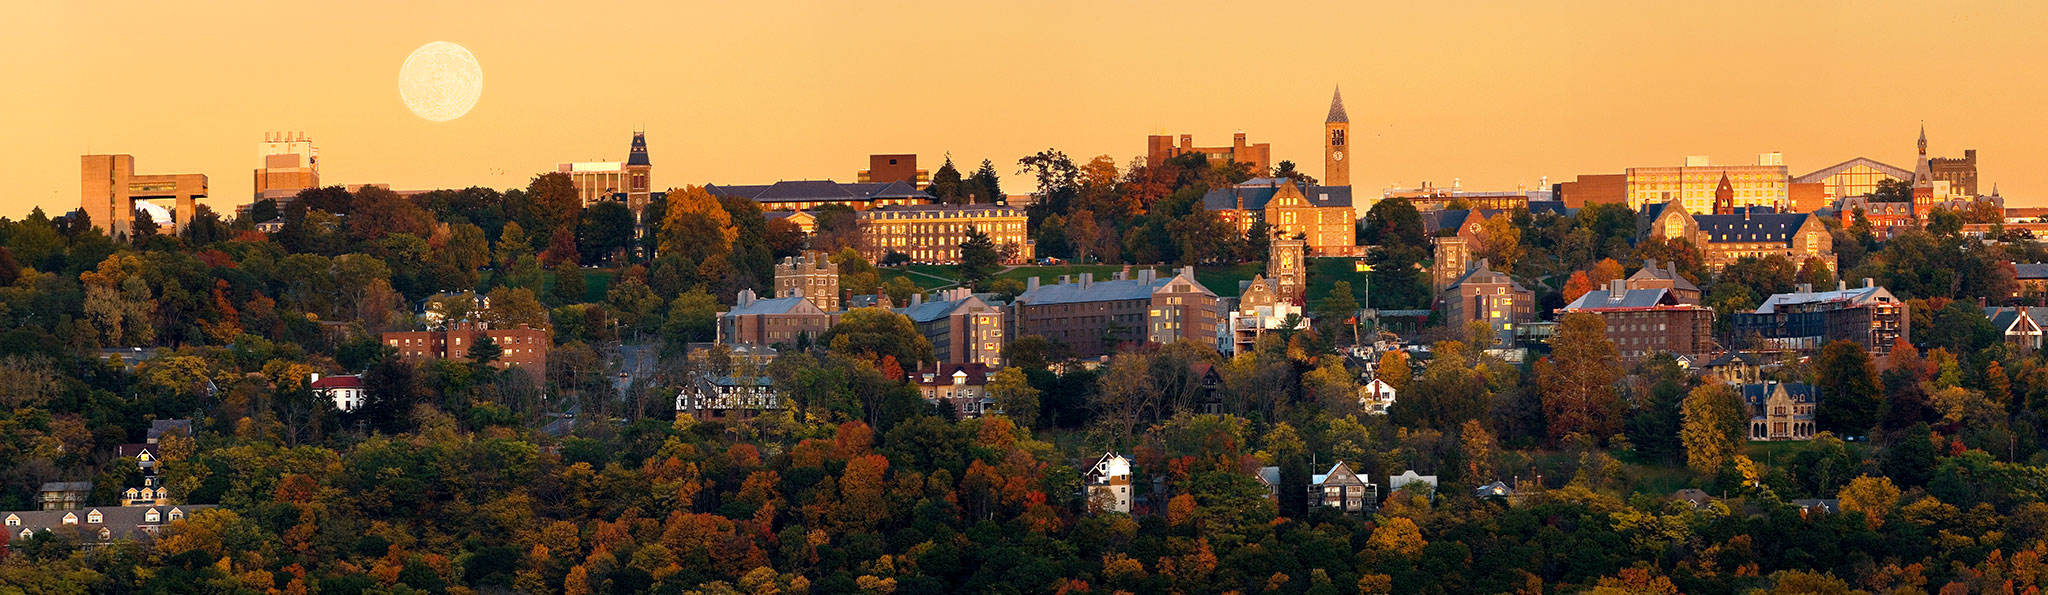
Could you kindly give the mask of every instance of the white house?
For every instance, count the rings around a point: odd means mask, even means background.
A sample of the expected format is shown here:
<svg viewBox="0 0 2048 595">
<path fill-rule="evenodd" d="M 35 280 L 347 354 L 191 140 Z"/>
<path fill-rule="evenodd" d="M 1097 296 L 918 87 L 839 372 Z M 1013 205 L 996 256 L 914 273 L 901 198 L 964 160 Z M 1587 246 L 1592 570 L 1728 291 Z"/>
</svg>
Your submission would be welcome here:
<svg viewBox="0 0 2048 595">
<path fill-rule="evenodd" d="M 1083 475 L 1085 490 L 1091 510 L 1130 513 L 1132 500 L 1132 472 L 1129 460 L 1116 452 L 1107 452 Z"/>
<path fill-rule="evenodd" d="M 1396 390 L 1382 379 L 1376 378 L 1361 388 L 1361 404 L 1368 414 L 1386 415 L 1396 399 Z"/>
<path fill-rule="evenodd" d="M 366 397 L 360 375 L 347 375 L 323 377 L 317 373 L 311 375 L 309 387 L 317 394 L 330 400 L 335 408 L 344 412 L 352 411 L 364 405 Z"/>
<path fill-rule="evenodd" d="M 1427 488 L 1426 493 L 1433 495 L 1438 485 L 1438 478 L 1434 475 L 1419 475 L 1413 470 L 1408 470 L 1399 475 L 1391 476 L 1388 481 L 1391 490 L 1398 491 L 1408 484 L 1415 483 Z"/>
</svg>

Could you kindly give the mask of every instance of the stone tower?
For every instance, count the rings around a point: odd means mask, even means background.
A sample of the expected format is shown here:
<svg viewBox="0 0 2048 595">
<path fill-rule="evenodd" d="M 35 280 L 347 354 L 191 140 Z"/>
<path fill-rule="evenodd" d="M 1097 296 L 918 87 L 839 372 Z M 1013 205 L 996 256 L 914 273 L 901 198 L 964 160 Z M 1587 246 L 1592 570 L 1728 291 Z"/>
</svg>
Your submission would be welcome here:
<svg viewBox="0 0 2048 595">
<path fill-rule="evenodd" d="M 628 175 L 627 204 L 639 224 L 645 225 L 644 210 L 651 201 L 651 166 L 643 131 L 635 131 L 630 146 L 629 155 L 624 167 Z"/>
<path fill-rule="evenodd" d="M 1349 154 L 1348 118 L 1341 97 L 1341 88 L 1333 93 L 1333 97 L 1325 124 L 1325 175 L 1321 183 L 1326 186 L 1350 186 L 1349 173 L 1349 160 L 1356 156 Z"/>
<path fill-rule="evenodd" d="M 822 251 L 806 251 L 800 255 L 786 258 L 775 266 L 774 293 L 775 298 L 796 297 L 808 298 L 814 305 L 827 312 L 835 312 L 840 310 L 840 291 L 837 267 L 828 260 Z"/>
<path fill-rule="evenodd" d="M 1735 205 L 1734 194 L 1729 176 L 1725 172 L 1719 180 L 1714 197 L 1713 214 L 1720 215 L 1729 215 L 1734 214 Z"/>
<path fill-rule="evenodd" d="M 1290 237 L 1271 239 L 1269 258 L 1266 274 L 1275 287 L 1276 300 L 1298 304 L 1302 302 L 1305 290 L 1305 265 L 1303 257 L 1307 240 Z"/>
</svg>

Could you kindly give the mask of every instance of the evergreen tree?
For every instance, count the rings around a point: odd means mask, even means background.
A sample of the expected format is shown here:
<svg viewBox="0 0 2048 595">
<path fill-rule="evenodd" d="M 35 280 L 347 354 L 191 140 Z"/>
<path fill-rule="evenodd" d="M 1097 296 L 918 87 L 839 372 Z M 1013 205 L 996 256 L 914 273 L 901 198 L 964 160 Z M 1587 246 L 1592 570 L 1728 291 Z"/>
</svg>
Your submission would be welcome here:
<svg viewBox="0 0 2048 595">
<path fill-rule="evenodd" d="M 1878 376 L 1871 358 L 1862 345 L 1846 340 L 1832 342 L 1823 348 L 1819 360 L 1818 381 L 1821 394 L 1815 415 L 1818 429 L 1846 436 L 1863 436 L 1877 423 L 1882 394 L 1878 385 Z"/>
<path fill-rule="evenodd" d="M 931 181 L 925 190 L 941 203 L 957 203 L 962 201 L 960 195 L 964 179 L 948 153 L 942 166 L 932 174 Z"/>
<path fill-rule="evenodd" d="M 487 332 L 478 335 L 467 351 L 467 358 L 476 365 L 486 365 L 497 361 L 503 356 L 503 350 Z"/>
<path fill-rule="evenodd" d="M 970 227 L 966 233 L 968 239 L 960 245 L 961 255 L 957 269 L 962 285 L 974 286 L 989 278 L 1001 267 L 1002 257 L 993 241 L 988 235 Z"/>
<path fill-rule="evenodd" d="M 1907 488 L 1924 486 L 1933 477 L 1937 461 L 1931 428 L 1926 423 L 1917 423 L 1894 436 L 1883 457 L 1882 469 L 1885 475 L 1902 487 Z"/>
<path fill-rule="evenodd" d="M 572 261 L 564 261 L 554 267 L 555 281 L 550 293 L 550 297 L 556 305 L 566 305 L 583 303 L 586 297 L 587 287 L 583 270 Z"/>
</svg>

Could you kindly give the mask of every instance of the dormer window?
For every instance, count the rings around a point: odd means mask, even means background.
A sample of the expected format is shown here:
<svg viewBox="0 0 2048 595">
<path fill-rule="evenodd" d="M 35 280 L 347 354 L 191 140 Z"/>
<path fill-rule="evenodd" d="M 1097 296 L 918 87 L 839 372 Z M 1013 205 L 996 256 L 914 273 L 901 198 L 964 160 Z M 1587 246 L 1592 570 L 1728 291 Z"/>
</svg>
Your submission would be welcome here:
<svg viewBox="0 0 2048 595">
<path fill-rule="evenodd" d="M 102 513 L 97 510 L 93 510 L 87 515 L 87 524 L 104 524 L 104 519 Z"/>
<path fill-rule="evenodd" d="M 18 526 L 21 524 L 20 519 L 17 515 L 10 514 L 5 520 L 5 526 L 12 527 Z"/>
<path fill-rule="evenodd" d="M 25 540 L 30 539 L 33 535 L 32 531 L 28 529 L 23 529 L 19 534 L 20 538 Z"/>
<path fill-rule="evenodd" d="M 173 508 L 169 514 L 169 520 L 173 522 L 183 520 L 185 516 L 181 509 Z"/>
<path fill-rule="evenodd" d="M 156 523 L 161 522 L 162 517 L 158 510 L 151 508 L 145 512 L 144 519 L 146 523 Z"/>
<path fill-rule="evenodd" d="M 126 498 L 132 500 L 137 499 L 138 495 L 138 491 L 134 488 L 130 488 L 125 491 Z"/>
<path fill-rule="evenodd" d="M 78 516 L 74 513 L 67 513 L 62 520 L 62 524 L 69 525 L 74 525 L 78 524 Z"/>
<path fill-rule="evenodd" d="M 99 531 L 99 538 L 103 541 L 110 540 L 112 536 L 110 529 L 103 526 Z"/>
</svg>

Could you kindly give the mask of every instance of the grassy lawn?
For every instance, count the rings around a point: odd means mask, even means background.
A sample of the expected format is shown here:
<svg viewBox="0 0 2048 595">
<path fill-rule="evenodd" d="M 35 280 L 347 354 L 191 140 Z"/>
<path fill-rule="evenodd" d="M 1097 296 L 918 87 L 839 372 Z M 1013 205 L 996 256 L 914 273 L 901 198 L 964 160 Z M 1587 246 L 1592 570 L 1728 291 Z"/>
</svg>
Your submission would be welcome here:
<svg viewBox="0 0 2048 595">
<path fill-rule="evenodd" d="M 1307 303 L 1313 305 L 1328 295 L 1336 282 L 1343 281 L 1350 283 L 1353 299 L 1361 302 L 1365 286 L 1366 273 L 1354 269 L 1357 259 L 1347 258 L 1311 258 L 1306 260 L 1309 266 L 1308 273 Z"/>
<path fill-rule="evenodd" d="M 909 265 L 907 269 L 921 274 L 913 274 L 903 269 L 893 268 L 878 268 L 879 278 L 885 284 L 896 277 L 907 277 L 922 290 L 929 290 L 955 284 L 956 275 L 954 267 L 948 266 L 926 265 Z M 942 277 L 946 280 L 937 279 L 932 276 Z"/>
<path fill-rule="evenodd" d="M 1220 297 L 1240 296 L 1240 282 L 1249 280 L 1254 276 L 1263 272 L 1265 265 L 1261 262 L 1253 262 L 1226 266 L 1200 266 L 1196 268 L 1196 279 Z"/>
<path fill-rule="evenodd" d="M 1114 274 L 1124 269 L 1123 265 L 1059 265 L 1057 266 L 1024 266 L 994 275 L 998 279 L 1014 279 L 1021 282 L 1031 277 L 1039 277 L 1041 284 L 1057 284 L 1061 275 L 1073 275 L 1077 281 L 1081 273 L 1092 273 L 1096 280 L 1103 281 L 1110 280 Z M 1134 272 L 1139 267 L 1133 267 Z"/>
<path fill-rule="evenodd" d="M 594 303 L 603 301 L 609 286 L 619 273 L 620 269 L 583 269 L 586 289 L 584 302 Z M 536 296 L 545 300 L 545 296 L 550 295 L 555 281 L 555 274 L 550 270 L 541 271 L 542 285 Z M 487 270 L 481 272 L 480 285 L 488 285 L 497 271 Z"/>
</svg>

